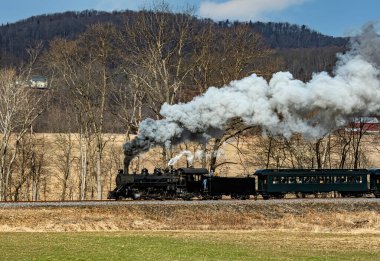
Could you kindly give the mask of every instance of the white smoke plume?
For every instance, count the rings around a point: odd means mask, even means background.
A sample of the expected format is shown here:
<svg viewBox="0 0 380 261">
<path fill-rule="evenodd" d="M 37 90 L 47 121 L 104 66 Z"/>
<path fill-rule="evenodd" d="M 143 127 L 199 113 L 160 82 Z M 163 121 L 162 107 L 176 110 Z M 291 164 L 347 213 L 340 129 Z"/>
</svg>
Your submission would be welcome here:
<svg viewBox="0 0 380 261">
<path fill-rule="evenodd" d="M 206 153 L 202 150 L 198 150 L 195 152 L 195 156 L 197 160 L 201 161 L 205 154 Z"/>
<path fill-rule="evenodd" d="M 186 150 L 181 152 L 180 153 L 168 161 L 168 166 L 172 166 L 179 161 L 182 156 L 185 156 L 187 161 L 189 165 L 192 165 L 194 160 L 194 155 L 189 151 Z"/>
<path fill-rule="evenodd" d="M 230 120 L 236 118 L 242 119 L 247 125 L 260 126 L 264 131 L 288 137 L 298 133 L 309 139 L 318 138 L 335 129 L 344 126 L 351 117 L 380 114 L 380 83 L 379 79 L 380 51 L 380 38 L 373 25 L 368 25 L 363 30 L 362 34 L 352 40 L 352 48 L 348 53 L 339 55 L 333 77 L 324 72 L 314 74 L 311 80 L 305 83 L 294 79 L 290 72 L 281 72 L 275 73 L 269 82 L 254 74 L 241 80 L 237 80 L 221 88 L 210 87 L 203 95 L 196 97 L 191 102 L 172 105 L 163 104 L 160 112 L 164 119 L 158 120 L 146 119 L 140 123 L 140 132 L 136 139 L 124 145 L 125 154 L 133 157 L 142 151 L 146 151 L 152 146 L 159 144 L 168 146 L 187 140 L 206 142 L 210 137 L 217 137 Z"/>
</svg>

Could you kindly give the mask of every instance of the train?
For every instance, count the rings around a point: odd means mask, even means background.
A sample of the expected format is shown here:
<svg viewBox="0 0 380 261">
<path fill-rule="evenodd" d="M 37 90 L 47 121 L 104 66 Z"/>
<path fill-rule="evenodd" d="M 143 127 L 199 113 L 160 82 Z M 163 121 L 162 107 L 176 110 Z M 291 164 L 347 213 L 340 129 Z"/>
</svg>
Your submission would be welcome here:
<svg viewBox="0 0 380 261">
<path fill-rule="evenodd" d="M 162 170 L 157 168 L 150 174 L 147 169 L 143 169 L 139 174 L 128 174 L 120 170 L 116 177 L 116 188 L 108 193 L 108 199 L 118 200 L 123 199 L 157 199 L 161 200 L 174 199 L 190 200 L 195 199 L 208 199 L 215 200 L 228 197 L 242 200 L 261 197 L 266 200 L 275 198 L 279 199 L 291 194 L 301 197 L 312 195 L 316 196 L 330 193 L 340 197 L 373 197 L 380 198 L 380 169 L 261 169 L 249 175 L 234 177 L 224 177 L 217 175 L 205 168 L 183 168 L 168 170 Z"/>
</svg>

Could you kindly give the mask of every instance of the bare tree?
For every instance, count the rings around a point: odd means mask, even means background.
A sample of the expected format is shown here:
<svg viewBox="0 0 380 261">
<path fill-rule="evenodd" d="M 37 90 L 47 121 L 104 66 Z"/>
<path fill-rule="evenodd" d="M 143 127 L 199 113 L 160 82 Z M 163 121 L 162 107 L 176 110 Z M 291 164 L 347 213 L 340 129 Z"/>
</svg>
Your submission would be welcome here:
<svg viewBox="0 0 380 261">
<path fill-rule="evenodd" d="M 102 179 L 102 162 L 103 152 L 106 141 L 103 134 L 104 124 L 104 119 L 107 103 L 107 98 L 111 90 L 112 80 L 113 75 L 109 68 L 112 61 L 113 54 L 112 39 L 115 34 L 115 30 L 113 26 L 107 24 L 103 25 L 98 24 L 89 28 L 82 37 L 80 42 L 83 47 L 81 48 L 87 48 L 89 58 L 90 56 L 89 64 L 93 64 L 88 68 L 91 70 L 92 78 L 91 82 L 93 90 L 89 90 L 92 95 L 92 99 L 87 100 L 88 105 L 88 109 L 87 113 L 90 114 L 93 130 L 95 137 L 96 170 L 97 192 L 97 198 L 102 200 L 102 189 L 104 182 Z"/>
<path fill-rule="evenodd" d="M 67 98 L 70 102 L 67 105 L 73 108 L 73 116 L 76 120 L 78 133 L 79 133 L 79 158 L 80 162 L 79 175 L 79 199 L 86 199 L 87 178 L 88 174 L 87 167 L 88 140 L 91 135 L 91 119 L 87 112 L 89 108 L 87 101 L 90 96 L 88 92 L 91 80 L 91 74 L 88 73 L 88 64 L 83 61 L 80 52 L 81 50 L 78 41 L 69 41 L 61 39 L 56 39 L 50 43 L 49 51 L 46 56 L 46 60 L 51 71 L 53 71 L 56 76 L 56 80 L 55 85 L 67 90 Z"/>
<path fill-rule="evenodd" d="M 47 178 L 44 177 L 45 171 L 44 171 L 47 164 L 45 163 L 46 159 L 46 150 L 45 146 L 46 146 L 44 139 L 35 139 L 31 133 L 30 137 L 31 141 L 30 140 L 31 145 L 30 162 L 29 168 L 31 181 L 31 197 L 34 202 L 40 199 L 40 190 L 43 180 Z"/>
<path fill-rule="evenodd" d="M 54 141 L 54 145 L 56 149 L 56 153 L 54 161 L 55 165 L 60 172 L 59 179 L 62 183 L 62 189 L 60 198 L 63 202 L 67 197 L 67 193 L 68 183 L 71 178 L 72 180 L 72 164 L 75 158 L 73 154 L 74 146 L 73 133 L 59 133 Z"/>
<path fill-rule="evenodd" d="M 145 91 L 140 88 L 138 88 L 139 84 L 137 83 L 121 82 L 123 83 L 116 84 L 112 93 L 111 92 L 112 105 L 112 112 L 122 124 L 124 131 L 125 135 L 125 139 L 127 142 L 130 138 L 130 135 L 136 133 L 138 129 L 139 124 L 142 119 L 143 104 L 145 95 Z M 137 79 L 131 79 L 132 81 Z"/>
<path fill-rule="evenodd" d="M 149 11 L 140 11 L 134 21 L 127 21 L 120 37 L 122 44 L 125 48 L 124 59 L 124 72 L 131 80 L 131 84 L 136 84 L 135 89 L 143 89 L 146 96 L 146 105 L 159 117 L 159 110 L 161 106 L 165 102 L 170 104 L 175 103 L 179 93 L 184 85 L 186 77 L 192 69 L 186 63 L 189 52 L 185 50 L 189 45 L 191 41 L 190 34 L 190 28 L 191 22 L 194 18 L 190 14 L 186 13 L 172 14 L 167 3 L 161 3 Z"/>
<path fill-rule="evenodd" d="M 360 167 L 362 161 L 361 157 L 365 158 L 362 152 L 362 143 L 363 139 L 368 132 L 370 126 L 367 121 L 369 119 L 365 117 L 360 117 L 358 118 L 353 118 L 351 122 L 348 124 L 347 128 L 339 130 L 336 133 L 337 141 L 336 141 L 339 152 L 338 156 L 340 159 L 339 168 L 349 167 L 356 168 Z"/>
<path fill-rule="evenodd" d="M 7 200 L 8 196 L 7 191 L 13 170 L 13 167 L 20 144 L 20 141 L 25 134 L 31 127 L 36 118 L 40 115 L 43 110 L 43 107 L 41 103 L 43 96 L 26 87 L 16 84 L 18 82 L 23 82 L 23 80 L 18 80 L 15 70 L 0 70 L 0 129 L 1 133 L 0 148 L 0 200 Z"/>
</svg>

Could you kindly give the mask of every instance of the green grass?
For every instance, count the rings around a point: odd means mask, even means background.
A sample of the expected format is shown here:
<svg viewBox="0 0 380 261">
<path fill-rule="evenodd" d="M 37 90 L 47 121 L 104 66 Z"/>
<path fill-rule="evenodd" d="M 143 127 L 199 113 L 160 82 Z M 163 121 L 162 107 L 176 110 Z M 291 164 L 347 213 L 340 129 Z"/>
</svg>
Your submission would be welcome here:
<svg viewBox="0 0 380 261">
<path fill-rule="evenodd" d="M 351 234 L 288 232 L 249 232 L 239 231 L 235 232 L 211 231 L 171 232 L 134 231 L 130 232 L 78 232 L 56 233 L 0 233 L 0 260 L 7 260 L 380 260 L 380 234 Z"/>
</svg>

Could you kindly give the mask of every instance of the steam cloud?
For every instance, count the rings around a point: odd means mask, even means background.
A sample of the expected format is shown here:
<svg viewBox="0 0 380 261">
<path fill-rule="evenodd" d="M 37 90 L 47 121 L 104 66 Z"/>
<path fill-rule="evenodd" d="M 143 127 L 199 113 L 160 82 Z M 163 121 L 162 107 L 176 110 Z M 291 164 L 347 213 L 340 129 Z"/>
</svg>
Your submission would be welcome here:
<svg viewBox="0 0 380 261">
<path fill-rule="evenodd" d="M 190 166 L 192 165 L 194 160 L 194 156 L 190 151 L 184 150 L 174 157 L 168 162 L 168 166 L 172 166 L 183 156 L 185 156 L 187 161 Z"/>
<path fill-rule="evenodd" d="M 294 79 L 290 72 L 281 72 L 275 73 L 269 82 L 254 74 L 241 80 L 237 80 L 222 88 L 210 87 L 203 95 L 196 97 L 191 102 L 172 105 L 164 104 L 160 112 L 164 119 L 158 120 L 147 119 L 141 122 L 139 135 L 132 141 L 124 145 L 125 156 L 125 166 L 129 165 L 130 160 L 136 155 L 155 145 L 167 145 L 176 144 L 185 140 L 205 142 L 210 138 L 220 135 L 221 131 L 231 119 L 240 118 L 248 125 L 259 126 L 265 131 L 287 137 L 298 133 L 309 139 L 318 138 L 333 130 L 346 125 L 348 120 L 355 116 L 377 115 L 380 111 L 380 83 L 379 79 L 380 51 L 380 37 L 376 32 L 373 24 L 365 26 L 361 35 L 352 39 L 352 49 L 345 54 L 340 54 L 332 77 L 327 72 L 316 73 L 309 82 L 305 83 Z"/>
</svg>

